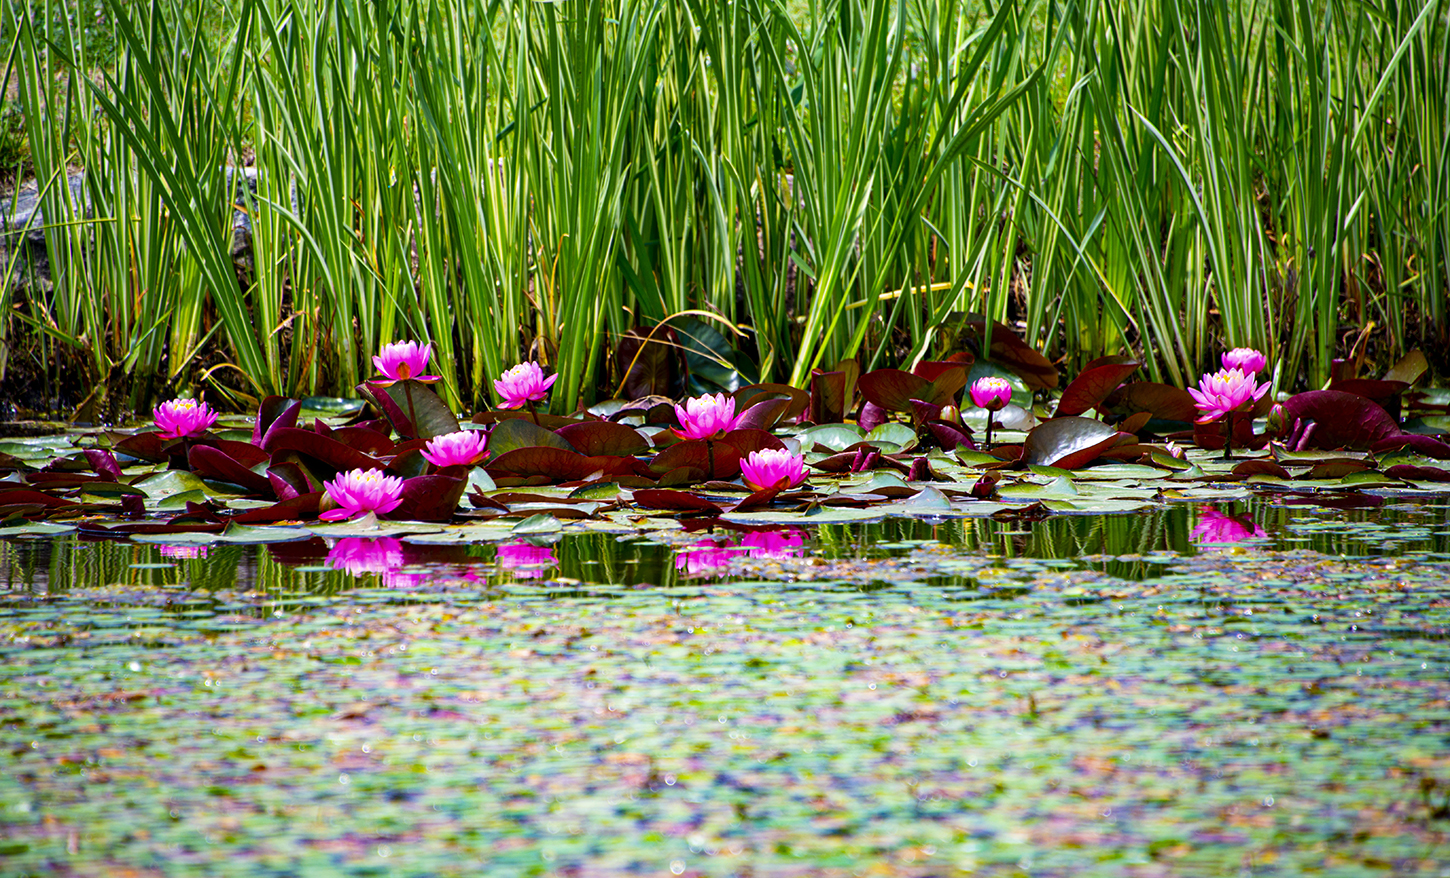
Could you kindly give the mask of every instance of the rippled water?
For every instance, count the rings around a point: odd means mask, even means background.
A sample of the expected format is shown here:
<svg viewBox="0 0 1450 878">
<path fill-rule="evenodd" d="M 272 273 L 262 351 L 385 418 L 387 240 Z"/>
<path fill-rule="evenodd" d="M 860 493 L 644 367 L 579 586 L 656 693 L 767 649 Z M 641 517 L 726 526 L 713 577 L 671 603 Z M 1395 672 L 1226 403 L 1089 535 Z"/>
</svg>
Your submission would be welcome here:
<svg viewBox="0 0 1450 878">
<path fill-rule="evenodd" d="M 1154 514 L 1017 521 L 982 519 L 753 530 L 564 535 L 560 540 L 446 547 L 398 538 L 177 546 L 55 538 L 0 541 L 0 873 L 8 875 L 847 875 L 1145 876 L 1443 874 L 1450 823 L 1450 505 L 1443 498 L 1367 509 L 1287 506 L 1262 497 L 1229 507 L 1168 506 Z"/>
</svg>

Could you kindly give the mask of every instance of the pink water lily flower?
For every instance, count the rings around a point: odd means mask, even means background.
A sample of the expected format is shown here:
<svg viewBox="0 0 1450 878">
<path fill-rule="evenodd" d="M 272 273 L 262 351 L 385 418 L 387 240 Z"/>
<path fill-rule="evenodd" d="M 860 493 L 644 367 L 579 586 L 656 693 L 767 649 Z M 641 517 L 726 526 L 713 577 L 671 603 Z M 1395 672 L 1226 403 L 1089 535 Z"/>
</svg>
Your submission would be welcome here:
<svg viewBox="0 0 1450 878">
<path fill-rule="evenodd" d="M 1264 371 L 1267 366 L 1267 361 L 1264 354 L 1255 349 L 1249 348 L 1236 348 L 1224 353 L 1221 357 L 1222 366 L 1226 370 L 1237 369 L 1247 375 L 1256 375 Z"/>
<path fill-rule="evenodd" d="M 530 361 L 518 364 L 504 372 L 502 376 L 494 381 L 494 387 L 501 400 L 500 407 L 507 409 L 519 408 L 528 403 L 546 400 L 549 391 L 557 379 L 557 375 L 545 376 L 538 362 Z"/>
<path fill-rule="evenodd" d="M 675 412 L 682 429 L 672 431 L 682 438 L 692 440 L 716 438 L 733 430 L 743 415 L 737 417 L 735 400 L 722 393 L 712 395 L 707 394 L 687 400 L 683 406 L 675 404 Z"/>
<path fill-rule="evenodd" d="M 386 386 L 397 381 L 410 379 L 425 383 L 431 383 L 440 380 L 440 376 L 421 374 L 426 371 L 431 352 L 431 343 L 420 347 L 414 340 L 384 345 L 379 354 L 373 357 L 373 362 L 378 371 L 387 380 L 376 383 Z"/>
<path fill-rule="evenodd" d="M 425 460 L 438 467 L 459 466 L 474 466 L 488 457 L 490 452 L 485 448 L 488 436 L 481 430 L 462 430 L 456 432 L 437 436 L 427 441 L 421 453 Z"/>
<path fill-rule="evenodd" d="M 324 483 L 327 495 L 338 507 L 321 513 L 321 519 L 332 521 L 349 519 L 370 512 L 380 515 L 390 512 L 402 503 L 403 479 L 386 475 L 378 469 L 355 469 L 345 473 L 341 473 L 332 481 Z"/>
<path fill-rule="evenodd" d="M 539 547 L 526 542 L 498 545 L 496 552 L 497 561 L 502 568 L 511 572 L 516 578 L 525 579 L 541 578 L 545 576 L 548 568 L 557 566 L 558 562 L 551 547 Z"/>
<path fill-rule="evenodd" d="M 207 431 L 217 420 L 219 416 L 205 402 L 192 399 L 173 399 L 155 408 L 153 414 L 157 431 L 162 438 L 169 439 L 198 437 Z"/>
<path fill-rule="evenodd" d="M 1251 539 L 1264 538 L 1267 533 L 1247 516 L 1239 517 L 1223 514 L 1210 507 L 1201 507 L 1200 518 L 1190 534 L 1190 539 L 1196 543 L 1215 544 L 1237 542 Z"/>
<path fill-rule="evenodd" d="M 742 480 L 753 492 L 772 488 L 789 489 L 800 485 L 806 478 L 803 454 L 794 454 L 785 449 L 762 449 L 752 452 L 741 462 Z"/>
<path fill-rule="evenodd" d="M 979 379 L 971 385 L 969 392 L 973 402 L 978 407 L 993 412 L 998 411 L 1005 407 L 1011 400 L 1012 390 L 1010 383 L 1001 377 L 993 376 L 988 376 Z"/>
<path fill-rule="evenodd" d="M 1267 382 L 1256 387 L 1254 376 L 1237 369 L 1223 369 L 1216 373 L 1202 375 L 1198 388 L 1188 388 L 1188 393 L 1194 398 L 1195 404 L 1201 413 L 1197 423 L 1209 423 L 1261 399 L 1267 392 L 1270 386 Z"/>
</svg>

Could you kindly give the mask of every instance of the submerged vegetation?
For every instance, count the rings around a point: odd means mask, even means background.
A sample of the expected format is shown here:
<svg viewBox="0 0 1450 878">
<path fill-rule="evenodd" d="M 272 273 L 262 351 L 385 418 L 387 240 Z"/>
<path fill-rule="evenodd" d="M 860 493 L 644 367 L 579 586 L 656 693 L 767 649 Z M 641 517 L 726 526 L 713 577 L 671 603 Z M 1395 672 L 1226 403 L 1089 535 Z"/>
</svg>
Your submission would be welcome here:
<svg viewBox="0 0 1450 878">
<path fill-rule="evenodd" d="M 1074 373 L 1099 356 L 1129 355 L 1155 380 L 1184 388 L 1227 346 L 1270 351 L 1276 390 L 1326 386 L 1337 356 L 1383 368 L 1414 347 L 1445 352 L 1450 206 L 1450 76 L 1445 0 L 1383 5 L 1325 1 L 970 4 L 909 0 L 888 4 L 614 0 L 576 5 L 505 0 L 243 0 L 223 4 L 109 3 L 83 21 L 61 0 L 4 5 L 7 89 L 21 108 L 48 238 L 49 280 L 31 283 L 14 247 L 5 262 L 16 292 L 0 328 L 0 373 L 13 400 L 105 421 L 198 386 L 217 404 L 252 410 L 263 397 L 352 392 L 381 344 L 406 336 L 432 343 L 442 396 L 454 410 L 484 407 L 491 379 L 517 360 L 539 360 L 555 375 L 554 414 L 609 397 L 682 396 L 770 381 L 806 387 L 814 371 L 856 358 L 865 370 L 918 364 L 960 350 L 970 326 L 1016 325 L 1026 343 Z"/>
</svg>

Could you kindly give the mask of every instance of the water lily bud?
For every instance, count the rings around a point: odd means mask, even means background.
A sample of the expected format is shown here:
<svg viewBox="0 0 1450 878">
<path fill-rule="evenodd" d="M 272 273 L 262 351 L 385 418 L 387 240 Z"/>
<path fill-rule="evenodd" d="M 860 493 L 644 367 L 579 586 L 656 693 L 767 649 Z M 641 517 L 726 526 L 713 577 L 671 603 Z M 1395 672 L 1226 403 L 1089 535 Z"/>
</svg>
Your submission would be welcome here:
<svg viewBox="0 0 1450 878">
<path fill-rule="evenodd" d="M 1287 424 L 1284 410 L 1281 404 L 1275 403 L 1272 407 L 1267 417 L 1267 426 L 1268 432 L 1274 435 L 1282 435 L 1285 431 Z"/>
<path fill-rule="evenodd" d="M 960 411 L 956 406 L 950 405 L 943 407 L 939 415 L 940 419 L 951 424 L 957 424 L 961 423 Z"/>
</svg>

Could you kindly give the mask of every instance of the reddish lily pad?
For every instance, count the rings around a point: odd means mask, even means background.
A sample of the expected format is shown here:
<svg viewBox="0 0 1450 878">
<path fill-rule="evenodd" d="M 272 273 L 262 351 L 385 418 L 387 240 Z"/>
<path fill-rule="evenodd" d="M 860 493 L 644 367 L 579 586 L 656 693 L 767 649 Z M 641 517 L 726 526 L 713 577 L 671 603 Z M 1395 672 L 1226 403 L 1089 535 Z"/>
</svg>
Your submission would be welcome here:
<svg viewBox="0 0 1450 878">
<path fill-rule="evenodd" d="M 264 398 L 260 404 L 254 425 L 252 442 L 253 446 L 263 446 L 267 431 L 275 425 L 284 428 L 295 427 L 301 408 L 301 402 L 278 396 L 269 396 Z"/>
<path fill-rule="evenodd" d="M 718 515 L 724 512 L 722 507 L 692 492 L 666 489 L 643 489 L 632 492 L 633 502 L 642 508 L 658 510 L 677 510 L 706 513 Z"/>
<path fill-rule="evenodd" d="M 648 475 L 641 462 L 632 457 L 601 456 L 587 457 L 575 451 L 546 446 L 533 446 L 511 450 L 488 461 L 485 468 L 489 475 L 497 481 L 503 477 L 526 478 L 540 476 L 551 482 L 574 481 L 599 472 L 606 478 L 624 475 Z"/>
<path fill-rule="evenodd" d="M 266 448 L 276 461 L 278 453 L 291 451 L 336 472 L 341 472 L 356 469 L 377 469 L 382 471 L 385 467 L 381 461 L 328 437 L 322 436 L 312 431 L 295 428 L 274 429 L 268 431 L 268 444 Z"/>
<path fill-rule="evenodd" d="M 468 483 L 467 479 L 440 475 L 424 475 L 405 480 L 403 486 L 402 503 L 387 516 L 391 519 L 436 522 L 445 522 L 451 519 L 460 502 Z"/>
<path fill-rule="evenodd" d="M 691 440 L 676 444 L 658 454 L 648 465 L 649 470 L 662 476 L 674 470 L 686 467 L 699 471 L 708 479 L 732 479 L 740 473 L 741 452 L 734 446 L 724 441 Z"/>
<path fill-rule="evenodd" d="M 1108 356 L 1095 359 L 1088 363 L 1064 391 L 1056 412 L 1058 416 L 1078 415 L 1103 406 L 1105 400 L 1141 365 L 1135 358 L 1123 356 Z"/>
<path fill-rule="evenodd" d="M 319 491 L 294 496 L 269 506 L 244 511 L 232 516 L 231 521 L 243 524 L 262 524 L 278 522 L 315 519 L 319 514 L 323 493 Z"/>
<path fill-rule="evenodd" d="M 237 485 L 250 493 L 270 496 L 274 494 L 272 485 L 268 478 L 255 472 L 219 449 L 204 445 L 197 445 L 190 448 L 188 454 L 188 462 L 193 473 L 202 478 L 214 479 Z"/>
<path fill-rule="evenodd" d="M 1059 379 L 1057 368 L 1044 356 L 1021 339 L 1010 327 L 993 320 L 987 358 L 999 364 L 1020 377 L 1029 388 L 1035 391 L 1058 387 Z M 980 345 L 986 333 L 986 320 L 981 314 L 968 314 L 963 327 L 963 335 Z"/>
<path fill-rule="evenodd" d="M 747 456 L 752 452 L 766 449 L 777 450 L 783 450 L 786 446 L 778 438 L 766 431 L 755 429 L 736 429 L 724 435 L 720 441 L 727 443 L 735 448 L 741 457 Z"/>
<path fill-rule="evenodd" d="M 412 379 L 404 379 L 385 386 L 374 382 L 366 382 L 358 387 L 359 392 L 375 404 L 389 420 L 397 433 L 405 438 L 429 438 L 455 432 L 460 429 L 457 419 L 431 386 Z"/>
<path fill-rule="evenodd" d="M 1051 466 L 1067 469 L 1074 469 L 1087 464 L 1118 443 L 1120 433 L 1110 426 L 1094 419 L 1079 417 L 1058 417 L 1044 422 L 1029 433 L 1023 446 L 1022 458 L 1028 465 Z"/>
<path fill-rule="evenodd" d="M 843 421 L 853 402 L 856 381 L 854 376 L 846 370 L 828 371 L 814 370 L 810 380 L 810 410 L 812 422 L 818 424 L 838 423 Z"/>
<path fill-rule="evenodd" d="M 578 451 L 564 437 L 525 418 L 516 418 L 500 422 L 490 434 L 487 446 L 494 456 L 499 456 L 515 450 L 536 447 L 547 447 L 574 452 Z"/>
<path fill-rule="evenodd" d="M 931 383 L 928 379 L 897 369 L 878 369 L 860 376 L 859 385 L 863 397 L 870 403 L 887 411 L 904 413 L 913 411 L 913 399 L 925 399 L 931 392 Z"/>
<path fill-rule="evenodd" d="M 1115 388 L 1102 402 L 1115 416 L 1124 417 L 1141 412 L 1148 412 L 1153 417 L 1164 421 L 1193 422 L 1199 416 L 1193 397 L 1181 388 L 1154 382 L 1135 382 Z"/>
<path fill-rule="evenodd" d="M 1388 477 L 1410 481 L 1423 481 L 1450 482 L 1450 471 L 1436 467 L 1419 466 L 1404 464 L 1399 464 L 1387 468 L 1384 472 Z"/>
<path fill-rule="evenodd" d="M 606 455 L 633 455 L 648 450 L 650 443 L 641 433 L 625 425 L 603 420 L 572 422 L 554 432 L 574 449 L 587 456 Z"/>
<path fill-rule="evenodd" d="M 1283 403 L 1284 431 L 1290 439 L 1294 450 L 1313 448 L 1331 450 L 1340 448 L 1369 449 L 1384 440 L 1400 435 L 1400 428 L 1391 416 L 1379 405 L 1362 396 L 1333 390 L 1321 390 L 1297 394 Z"/>
<path fill-rule="evenodd" d="M 780 419 L 784 421 L 792 421 L 804 413 L 810 404 L 810 393 L 790 385 L 774 383 L 762 383 L 746 386 L 736 391 L 733 395 L 737 405 L 737 413 L 743 413 L 774 398 L 784 398 L 788 400 L 788 404 Z"/>
</svg>

